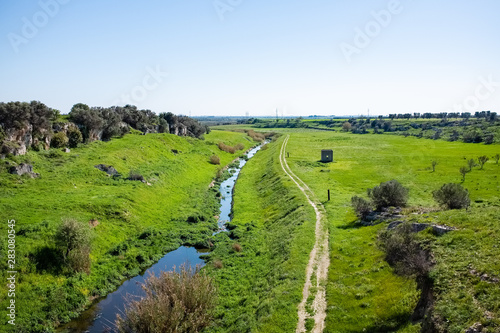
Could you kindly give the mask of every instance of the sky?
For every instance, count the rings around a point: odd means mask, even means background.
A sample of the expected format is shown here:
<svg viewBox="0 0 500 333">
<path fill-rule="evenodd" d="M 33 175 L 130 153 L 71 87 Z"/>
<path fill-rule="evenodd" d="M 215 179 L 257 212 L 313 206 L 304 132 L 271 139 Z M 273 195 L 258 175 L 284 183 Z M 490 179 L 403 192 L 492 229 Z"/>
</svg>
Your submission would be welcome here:
<svg viewBox="0 0 500 333">
<path fill-rule="evenodd" d="M 66 114 L 76 102 L 92 106 L 135 105 L 139 108 L 185 115 L 274 116 L 277 109 L 280 116 L 335 115 L 382 115 L 397 113 L 500 111 L 500 19 L 500 1 L 496 0 L 341 0 L 266 0 L 164 0 L 158 1 L 98 0 L 1 0 L 0 5 L 0 102 L 38 100 Z"/>
</svg>

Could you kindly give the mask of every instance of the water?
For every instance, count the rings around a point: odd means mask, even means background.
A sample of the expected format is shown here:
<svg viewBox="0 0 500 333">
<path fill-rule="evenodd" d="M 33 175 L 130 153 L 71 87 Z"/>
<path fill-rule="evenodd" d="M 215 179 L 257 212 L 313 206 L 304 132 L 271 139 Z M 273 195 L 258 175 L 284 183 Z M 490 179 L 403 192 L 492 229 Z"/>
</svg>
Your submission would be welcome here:
<svg viewBox="0 0 500 333">
<path fill-rule="evenodd" d="M 117 314 L 122 314 L 125 308 L 125 304 L 124 300 L 127 295 L 143 296 L 144 292 L 141 287 L 145 280 L 152 272 L 158 276 L 162 271 L 172 271 L 174 266 L 178 268 L 187 262 L 193 269 L 197 265 L 203 266 L 204 262 L 200 257 L 203 253 L 191 247 L 181 247 L 176 250 L 168 253 L 161 259 L 142 274 L 130 279 L 126 281 L 114 292 L 109 294 L 103 299 L 82 313 L 79 317 L 64 325 L 56 331 L 60 333 L 69 333 L 84 332 L 93 333 L 112 332 Z M 220 210 L 220 216 L 218 222 L 219 232 L 227 231 L 226 224 L 231 221 L 230 214 L 232 209 L 233 191 L 236 181 L 242 168 L 248 162 L 240 158 L 238 167 L 228 169 L 233 174 L 230 178 L 221 183 L 220 190 L 222 196 Z M 249 159 L 254 156 L 257 151 L 261 149 L 260 145 L 248 151 L 247 156 Z"/>
<path fill-rule="evenodd" d="M 172 271 L 174 266 L 178 268 L 185 263 L 194 268 L 198 265 L 204 266 L 204 261 L 199 257 L 204 253 L 198 252 L 195 248 L 189 247 L 181 247 L 176 250 L 168 253 L 154 265 L 147 269 L 144 273 L 126 281 L 114 292 L 109 294 L 102 300 L 81 314 L 78 318 L 63 326 L 58 332 L 63 333 L 83 332 L 96 333 L 101 333 L 106 331 L 106 329 L 112 328 L 117 314 L 123 313 L 125 306 L 124 298 L 127 294 L 141 296 L 145 295 L 141 285 L 150 274 L 153 273 L 158 276 L 163 271 Z"/>
<path fill-rule="evenodd" d="M 238 168 L 231 168 L 227 171 L 232 172 L 232 176 L 223 182 L 222 182 L 220 186 L 220 190 L 222 197 L 220 207 L 220 213 L 218 221 L 218 230 L 215 234 L 227 231 L 226 224 L 231 221 L 230 215 L 232 210 L 233 192 L 234 186 L 242 168 L 247 162 L 246 160 L 240 158 Z M 254 156 L 256 152 L 260 150 L 262 146 L 260 145 L 248 151 L 247 156 L 249 159 Z"/>
</svg>

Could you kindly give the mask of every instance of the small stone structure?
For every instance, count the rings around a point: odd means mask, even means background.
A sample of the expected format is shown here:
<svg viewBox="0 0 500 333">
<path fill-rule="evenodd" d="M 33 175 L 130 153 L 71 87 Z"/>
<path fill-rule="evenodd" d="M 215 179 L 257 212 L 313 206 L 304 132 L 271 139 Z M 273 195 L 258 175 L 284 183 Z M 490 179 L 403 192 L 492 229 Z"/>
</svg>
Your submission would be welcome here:
<svg viewBox="0 0 500 333">
<path fill-rule="evenodd" d="M 321 151 L 321 162 L 327 163 L 329 162 L 333 162 L 333 150 L 326 150 L 326 149 Z"/>
</svg>

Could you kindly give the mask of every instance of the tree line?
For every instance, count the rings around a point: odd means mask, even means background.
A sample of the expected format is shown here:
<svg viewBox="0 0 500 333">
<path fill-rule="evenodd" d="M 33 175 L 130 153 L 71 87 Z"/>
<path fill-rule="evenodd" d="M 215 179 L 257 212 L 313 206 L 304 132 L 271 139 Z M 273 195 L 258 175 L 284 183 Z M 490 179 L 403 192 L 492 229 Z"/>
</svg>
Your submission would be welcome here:
<svg viewBox="0 0 500 333">
<path fill-rule="evenodd" d="M 45 144 L 45 149 L 49 146 L 58 148 L 67 146 L 75 147 L 82 142 L 89 142 L 97 140 L 109 140 L 113 137 L 119 137 L 134 130 L 144 133 L 167 133 L 198 138 L 202 138 L 204 134 L 209 132 L 209 128 L 201 124 L 196 120 L 186 116 L 178 116 L 170 112 L 157 114 L 150 110 L 139 109 L 132 105 L 106 107 L 91 107 L 82 103 L 75 104 L 67 116 L 61 116 L 60 111 L 49 107 L 38 101 L 29 102 L 0 102 L 0 140 L 3 152 L 8 151 L 9 144 L 30 145 L 35 149 L 40 149 L 40 143 Z"/>
</svg>

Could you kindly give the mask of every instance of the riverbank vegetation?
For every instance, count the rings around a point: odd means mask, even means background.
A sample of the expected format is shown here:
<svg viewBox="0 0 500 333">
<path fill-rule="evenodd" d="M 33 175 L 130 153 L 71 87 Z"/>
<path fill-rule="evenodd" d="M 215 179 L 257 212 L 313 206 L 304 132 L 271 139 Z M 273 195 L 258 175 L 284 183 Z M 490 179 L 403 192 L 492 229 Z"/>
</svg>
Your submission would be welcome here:
<svg viewBox="0 0 500 333">
<path fill-rule="evenodd" d="M 220 150 L 217 146 L 219 142 L 232 146 L 243 145 L 246 150 L 256 144 L 246 133 L 213 131 L 202 140 L 168 134 L 129 135 L 106 142 L 96 141 L 65 153 L 56 148 L 45 151 L 29 151 L 24 156 L 7 156 L 0 168 L 0 183 L 2 190 L 0 194 L 1 217 L 4 221 L 16 219 L 16 269 L 18 273 L 16 300 L 16 332 L 49 332 L 55 325 L 69 320 L 93 300 L 114 290 L 125 278 L 133 276 L 162 257 L 165 253 L 184 244 L 200 247 L 209 247 L 208 241 L 216 227 L 218 208 L 218 187 L 208 188 L 221 167 L 210 164 L 210 156 L 217 154 L 222 165 L 228 165 L 237 156 Z M 90 235 L 90 247 L 83 244 L 68 247 L 67 236 L 80 235 L 81 228 L 86 228 Z M 33 178 L 27 174 L 21 176 L 8 173 L 10 168 L 24 163 L 32 165 L 39 178 Z M 8 300 L 4 287 L 1 291 L 1 306 L 5 308 Z M 7 332 L 14 328 L 3 321 L 0 325 L 0 331 Z M 7 260 L 1 260 L 2 279 L 5 279 Z M 7 240 L 1 237 L 2 254 L 6 253 Z M 64 228 L 60 227 L 65 219 L 73 221 Z M 2 224 L 1 231 L 6 233 L 6 224 Z M 80 258 L 90 259 L 90 267 L 87 261 Z"/>
<path fill-rule="evenodd" d="M 279 154 L 282 138 L 269 144 L 267 149 L 259 151 L 256 157 L 250 160 L 241 171 L 234 193 L 233 220 L 229 226 L 230 232 L 217 234 L 214 241 L 215 247 L 209 257 L 206 269 L 209 275 L 213 276 L 219 287 L 219 303 L 216 310 L 214 323 L 206 332 L 294 332 L 297 321 L 297 305 L 301 302 L 306 267 L 310 251 L 314 244 L 314 230 L 315 216 L 312 208 L 304 204 L 304 197 L 296 186 L 282 171 L 279 162 Z"/>
</svg>

